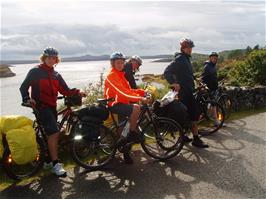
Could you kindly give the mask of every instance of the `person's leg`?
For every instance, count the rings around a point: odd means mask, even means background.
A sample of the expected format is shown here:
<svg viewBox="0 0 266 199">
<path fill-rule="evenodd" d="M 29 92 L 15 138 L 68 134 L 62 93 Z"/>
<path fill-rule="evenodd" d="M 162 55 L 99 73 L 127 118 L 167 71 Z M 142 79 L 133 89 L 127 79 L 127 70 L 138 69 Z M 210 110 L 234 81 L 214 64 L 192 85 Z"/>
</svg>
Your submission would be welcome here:
<svg viewBox="0 0 266 199">
<path fill-rule="evenodd" d="M 58 156 L 58 146 L 59 130 L 57 124 L 57 117 L 55 112 L 56 111 L 50 108 L 45 108 L 40 111 L 41 121 L 44 128 L 44 130 L 47 136 L 48 152 L 49 150 L 50 157 L 52 161 L 53 166 L 52 171 L 54 173 L 58 176 L 64 176 L 66 175 L 66 171 L 63 169 L 62 164 L 59 163 Z"/>
<path fill-rule="evenodd" d="M 206 148 L 209 146 L 206 144 L 199 138 L 198 133 L 198 122 L 200 115 L 200 111 L 197 103 L 192 93 L 187 99 L 187 105 L 189 117 L 191 121 L 191 129 L 193 136 L 193 138 L 192 145 L 197 147 L 200 148 Z"/>
<path fill-rule="evenodd" d="M 58 160 L 58 144 L 59 132 L 55 133 L 47 137 L 48 147 L 49 153 L 52 161 L 54 161 Z"/>
<path fill-rule="evenodd" d="M 132 132 L 136 132 L 136 128 L 138 119 L 140 114 L 140 106 L 136 104 L 133 105 L 133 110 L 129 120 L 130 122 L 130 131 Z"/>
</svg>

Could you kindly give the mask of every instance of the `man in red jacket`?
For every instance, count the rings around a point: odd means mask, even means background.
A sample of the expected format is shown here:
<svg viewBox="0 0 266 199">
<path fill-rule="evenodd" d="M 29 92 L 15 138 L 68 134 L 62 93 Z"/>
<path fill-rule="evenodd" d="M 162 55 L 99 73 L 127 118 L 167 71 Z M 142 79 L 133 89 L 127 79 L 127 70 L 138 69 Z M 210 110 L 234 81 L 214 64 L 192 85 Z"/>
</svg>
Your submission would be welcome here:
<svg viewBox="0 0 266 199">
<path fill-rule="evenodd" d="M 41 64 L 31 69 L 28 73 L 25 79 L 21 85 L 20 90 L 22 97 L 22 101 L 26 103 L 36 104 L 38 110 L 40 114 L 40 119 L 43 126 L 45 132 L 47 136 L 48 148 L 52 162 L 48 164 L 52 167 L 52 172 L 58 176 L 66 176 L 66 172 L 63 168 L 62 164 L 58 160 L 58 152 L 57 148 L 58 146 L 59 130 L 57 124 L 57 117 L 56 104 L 58 92 L 65 96 L 69 96 L 73 95 L 78 94 L 85 96 L 85 94 L 76 89 L 69 89 L 69 88 L 60 74 L 54 70 L 55 65 L 59 63 L 60 60 L 58 55 L 58 51 L 54 48 L 48 47 L 43 52 L 40 59 Z M 31 97 L 29 94 L 29 88 L 31 88 Z"/>
<path fill-rule="evenodd" d="M 105 81 L 104 96 L 106 99 L 113 98 L 116 100 L 108 103 L 110 110 L 114 113 L 118 114 L 120 116 L 129 118 L 130 126 L 130 131 L 126 139 L 121 136 L 118 142 L 118 146 L 119 145 L 126 142 L 133 142 L 138 143 L 142 141 L 143 137 L 136 132 L 137 121 L 140 113 L 140 106 L 136 103 L 141 102 L 146 103 L 150 100 L 144 98 L 145 92 L 143 89 L 132 89 L 129 84 L 129 83 L 125 77 L 125 72 L 122 70 L 124 69 L 125 57 L 122 53 L 116 52 L 110 56 L 110 61 L 112 68 L 107 77 Z M 133 163 L 133 161 L 129 154 L 129 150 L 124 152 L 124 159 L 126 163 Z"/>
</svg>

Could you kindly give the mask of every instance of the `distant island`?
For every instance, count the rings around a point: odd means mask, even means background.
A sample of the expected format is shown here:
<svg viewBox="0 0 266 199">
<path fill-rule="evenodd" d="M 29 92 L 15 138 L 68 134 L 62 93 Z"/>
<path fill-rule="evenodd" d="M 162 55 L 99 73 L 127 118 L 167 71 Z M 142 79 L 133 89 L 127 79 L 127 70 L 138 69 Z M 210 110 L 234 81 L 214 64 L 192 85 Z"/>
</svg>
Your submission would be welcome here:
<svg viewBox="0 0 266 199">
<path fill-rule="evenodd" d="M 2 64 L 0 64 L 0 78 L 8 77 L 12 77 L 16 75 L 15 73 L 11 71 L 10 67 L 12 67 L 10 65 Z"/>
</svg>

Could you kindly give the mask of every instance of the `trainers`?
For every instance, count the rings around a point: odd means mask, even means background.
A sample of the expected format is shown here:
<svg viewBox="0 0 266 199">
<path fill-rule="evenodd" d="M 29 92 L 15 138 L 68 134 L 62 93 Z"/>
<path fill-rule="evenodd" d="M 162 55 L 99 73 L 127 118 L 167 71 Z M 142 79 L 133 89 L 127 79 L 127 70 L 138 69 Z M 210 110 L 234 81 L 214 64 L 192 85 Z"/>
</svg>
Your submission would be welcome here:
<svg viewBox="0 0 266 199">
<path fill-rule="evenodd" d="M 52 174 L 53 172 L 56 176 L 61 177 L 66 177 L 66 173 L 67 174 L 63 167 L 63 164 L 59 163 L 57 163 L 52 169 Z"/>
<path fill-rule="evenodd" d="M 191 142 L 192 140 L 192 139 L 185 135 L 182 136 L 184 137 L 182 137 L 184 142 L 187 143 Z"/>
<path fill-rule="evenodd" d="M 117 148 L 121 153 L 124 147 L 128 142 L 127 138 L 123 137 L 120 137 L 117 142 L 116 145 Z"/>
<path fill-rule="evenodd" d="M 53 167 L 53 163 L 51 162 L 44 162 L 43 169 L 46 170 L 51 170 Z"/>
<path fill-rule="evenodd" d="M 131 147 L 131 146 L 128 147 L 126 147 L 128 148 L 123 150 L 125 150 L 123 154 L 124 160 L 125 163 L 128 164 L 133 164 L 133 160 L 130 155 L 130 151 Z"/>
<path fill-rule="evenodd" d="M 192 145 L 199 148 L 208 148 L 209 146 L 202 141 L 199 137 L 195 137 L 192 142 Z"/>
</svg>

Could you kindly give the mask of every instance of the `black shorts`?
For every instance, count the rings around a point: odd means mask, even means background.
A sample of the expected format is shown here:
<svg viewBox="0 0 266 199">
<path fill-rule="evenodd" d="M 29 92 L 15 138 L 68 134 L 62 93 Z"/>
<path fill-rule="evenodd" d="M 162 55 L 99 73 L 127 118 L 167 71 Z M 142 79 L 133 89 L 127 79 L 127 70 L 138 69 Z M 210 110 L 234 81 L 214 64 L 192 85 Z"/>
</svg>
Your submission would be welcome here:
<svg viewBox="0 0 266 199">
<path fill-rule="evenodd" d="M 113 105 L 115 106 L 110 107 L 110 111 L 113 113 L 118 114 L 118 118 L 119 122 L 121 122 L 127 118 L 130 117 L 133 111 L 133 109 L 134 105 L 130 104 L 125 104 L 119 103 L 117 104 Z"/>
<path fill-rule="evenodd" d="M 195 97 L 194 97 L 192 92 L 180 92 L 179 95 L 179 97 L 182 103 L 187 107 L 187 111 L 189 116 L 189 119 L 193 122 L 197 121 L 199 120 L 200 112 L 199 106 L 196 101 Z"/>
<path fill-rule="evenodd" d="M 55 108 L 43 107 L 45 108 L 42 108 L 38 109 L 40 117 L 40 121 L 42 125 L 47 136 L 49 136 L 58 132 L 59 132 L 59 128 L 57 124 L 57 112 Z"/>
</svg>

